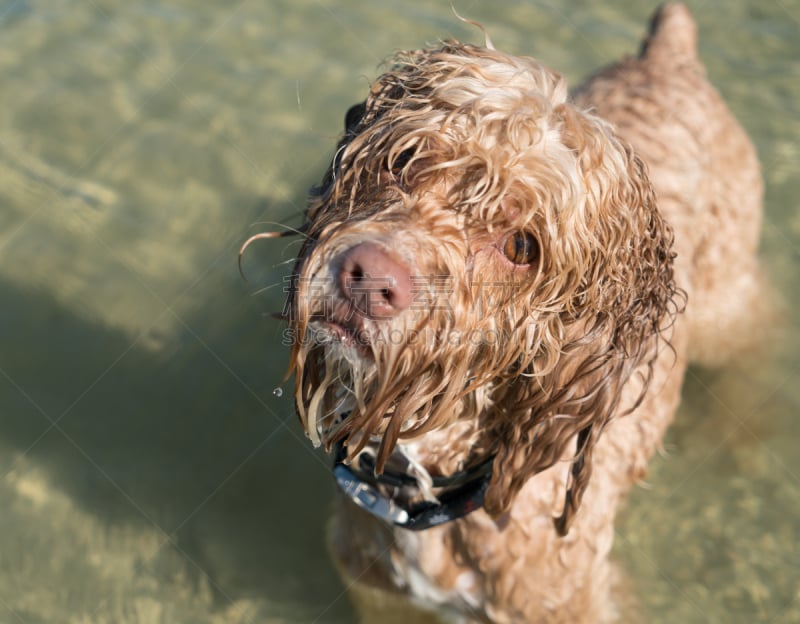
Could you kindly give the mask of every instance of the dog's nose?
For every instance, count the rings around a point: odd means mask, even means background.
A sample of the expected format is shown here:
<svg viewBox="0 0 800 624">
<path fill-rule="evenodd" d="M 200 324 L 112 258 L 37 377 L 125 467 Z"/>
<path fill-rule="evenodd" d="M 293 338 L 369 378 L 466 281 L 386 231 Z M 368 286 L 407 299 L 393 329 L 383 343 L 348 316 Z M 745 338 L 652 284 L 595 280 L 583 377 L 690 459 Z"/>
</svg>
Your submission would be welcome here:
<svg viewBox="0 0 800 624">
<path fill-rule="evenodd" d="M 393 255 L 389 251 L 374 243 L 361 243 L 343 253 L 338 277 L 340 289 L 354 310 L 362 316 L 370 318 L 391 318 L 408 308 L 412 302 L 412 278 L 407 265 Z"/>
</svg>

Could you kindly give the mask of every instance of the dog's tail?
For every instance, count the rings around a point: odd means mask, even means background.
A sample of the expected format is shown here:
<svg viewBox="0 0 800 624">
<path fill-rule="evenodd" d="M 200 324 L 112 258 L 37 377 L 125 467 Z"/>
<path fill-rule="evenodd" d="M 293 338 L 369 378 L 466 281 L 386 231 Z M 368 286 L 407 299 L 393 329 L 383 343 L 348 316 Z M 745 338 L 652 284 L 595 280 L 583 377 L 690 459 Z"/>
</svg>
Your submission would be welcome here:
<svg viewBox="0 0 800 624">
<path fill-rule="evenodd" d="M 669 2 L 659 7 L 651 19 L 649 34 L 642 44 L 639 57 L 655 61 L 665 66 L 675 66 L 696 61 L 697 57 L 697 27 L 694 19 L 686 5 L 679 2 Z"/>
</svg>

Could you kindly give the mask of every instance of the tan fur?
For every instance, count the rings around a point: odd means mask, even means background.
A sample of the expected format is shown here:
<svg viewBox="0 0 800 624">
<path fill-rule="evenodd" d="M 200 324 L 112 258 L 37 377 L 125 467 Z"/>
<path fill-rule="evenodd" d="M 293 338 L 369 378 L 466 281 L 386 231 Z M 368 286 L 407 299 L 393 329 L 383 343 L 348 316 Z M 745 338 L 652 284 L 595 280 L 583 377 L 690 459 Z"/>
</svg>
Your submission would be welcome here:
<svg viewBox="0 0 800 624">
<path fill-rule="evenodd" d="M 697 57 L 695 24 L 685 7 L 676 3 L 660 9 L 642 53 L 596 75 L 568 101 L 565 80 L 534 60 L 452 41 L 438 48 L 401 53 L 373 86 L 364 105 L 353 109 L 333 163 L 311 200 L 289 308 L 298 413 L 311 438 L 327 445 L 344 440 L 351 458 L 367 445 L 376 446 L 379 470 L 399 443 L 431 474 L 449 474 L 497 454 L 484 510 L 418 534 L 391 527 L 341 499 L 331 529 L 332 551 L 349 585 L 355 583 L 363 613 L 380 605 L 375 596 L 385 591 L 459 622 L 595 622 L 613 620 L 608 559 L 616 510 L 630 484 L 641 478 L 677 407 L 684 369 L 690 358 L 713 362 L 730 355 L 759 289 L 755 254 L 760 215 L 761 179 L 753 147 L 705 76 Z M 414 304 L 383 317 L 353 312 L 337 280 L 350 251 L 367 241 L 398 275 L 419 277 Z M 534 262 L 511 263 L 507 243 L 520 231 L 534 238 L 540 251 Z M 351 343 L 354 333 L 367 340 L 360 348 Z M 386 621 L 381 615 L 364 615 L 366 622 Z"/>
</svg>

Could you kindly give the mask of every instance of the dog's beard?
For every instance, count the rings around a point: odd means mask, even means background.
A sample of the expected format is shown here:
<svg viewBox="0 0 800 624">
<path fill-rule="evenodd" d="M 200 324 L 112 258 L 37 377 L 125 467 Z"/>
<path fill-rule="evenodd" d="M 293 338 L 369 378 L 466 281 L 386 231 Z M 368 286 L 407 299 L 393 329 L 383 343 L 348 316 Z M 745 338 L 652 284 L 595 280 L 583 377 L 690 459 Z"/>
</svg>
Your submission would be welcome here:
<svg viewBox="0 0 800 624">
<path fill-rule="evenodd" d="M 344 443 L 349 457 L 353 457 L 368 444 L 379 444 L 376 460 L 380 467 L 400 440 L 415 438 L 429 431 L 447 426 L 467 415 L 479 415 L 490 405 L 496 372 L 486 365 L 493 360 L 483 332 L 489 330 L 475 325 L 475 319 L 457 319 L 458 311 L 410 311 L 390 321 L 365 321 L 356 336 L 324 321 L 299 322 L 296 326 L 303 338 L 294 347 L 293 362 L 298 376 L 297 405 L 302 423 L 311 441 L 329 448 L 338 442 Z M 457 331 L 458 327 L 474 327 L 468 336 Z M 507 366 L 507 362 L 496 362 L 500 366 Z M 469 308 L 461 306 L 462 313 Z"/>
<path fill-rule="evenodd" d="M 345 417 L 355 410 L 366 413 L 366 406 L 363 399 L 375 390 L 367 391 L 376 385 L 377 370 L 375 364 L 366 358 L 353 347 L 341 343 L 338 338 L 333 337 L 310 349 L 303 358 L 304 380 L 318 379 L 317 383 L 309 383 L 306 387 L 309 392 L 304 392 L 304 427 L 316 447 L 323 439 L 328 447 L 331 440 L 335 439 Z"/>
<path fill-rule="evenodd" d="M 525 370 L 533 371 L 533 354 L 539 352 L 544 334 L 532 320 L 532 312 L 519 302 L 531 299 L 524 283 L 487 284 L 481 288 L 458 281 L 449 292 L 446 305 L 435 305 L 423 310 L 411 309 L 392 319 L 364 320 L 356 333 L 322 318 L 320 300 L 309 302 L 306 291 L 297 293 L 293 326 L 300 338 L 293 349 L 292 360 L 297 377 L 296 402 L 301 421 L 311 441 L 328 449 L 342 441 L 351 459 L 368 444 L 378 445 L 377 466 L 388 458 L 398 441 L 409 440 L 468 418 L 478 422 L 496 411 L 504 389 Z M 493 453 L 491 438 L 486 432 L 473 441 L 472 457 L 452 458 L 458 465 Z M 538 361 L 543 373 L 550 368 L 546 361 Z"/>
<path fill-rule="evenodd" d="M 393 446 L 399 436 L 424 433 L 423 423 L 443 422 L 442 392 L 446 377 L 441 366 L 426 345 L 408 344 L 416 341 L 417 332 L 390 326 L 378 328 L 373 326 L 352 340 L 333 335 L 326 336 L 324 331 L 298 353 L 297 364 L 302 368 L 300 401 L 305 428 L 312 440 L 329 446 L 338 441 L 345 441 L 352 454 L 366 443 L 379 437 L 386 440 L 386 444 Z M 446 383 L 455 383 L 449 375 Z"/>
</svg>

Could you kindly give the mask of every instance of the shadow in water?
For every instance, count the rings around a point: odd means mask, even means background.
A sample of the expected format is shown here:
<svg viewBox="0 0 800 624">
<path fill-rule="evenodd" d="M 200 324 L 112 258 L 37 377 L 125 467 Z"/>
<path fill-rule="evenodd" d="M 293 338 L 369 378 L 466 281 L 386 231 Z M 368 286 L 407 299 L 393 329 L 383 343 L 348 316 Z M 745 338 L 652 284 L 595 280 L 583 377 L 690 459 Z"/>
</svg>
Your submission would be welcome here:
<svg viewBox="0 0 800 624">
<path fill-rule="evenodd" d="M 289 387 L 280 398 L 272 395 L 284 372 L 285 349 L 280 346 L 279 323 L 260 319 L 259 301 L 247 297 L 247 286 L 229 285 L 215 288 L 214 298 L 203 298 L 202 312 L 180 313 L 182 324 L 168 311 L 140 338 L 87 321 L 64 308 L 47 293 L 28 290 L 0 281 L 6 303 L 0 314 L 0 366 L 5 376 L 0 378 L 0 474 L 7 475 L 21 454 L 49 483 L 108 526 L 129 526 L 147 531 L 155 525 L 173 541 L 154 552 L 141 552 L 142 566 L 154 570 L 176 559 L 176 548 L 186 557 L 186 574 L 209 578 L 221 609 L 238 599 L 275 602 L 312 619 L 325 612 L 320 622 L 345 621 L 349 617 L 323 543 L 324 526 L 332 485 L 326 459 L 312 451 L 296 423 Z M 168 319 L 171 329 L 169 333 L 162 327 Z"/>
</svg>

